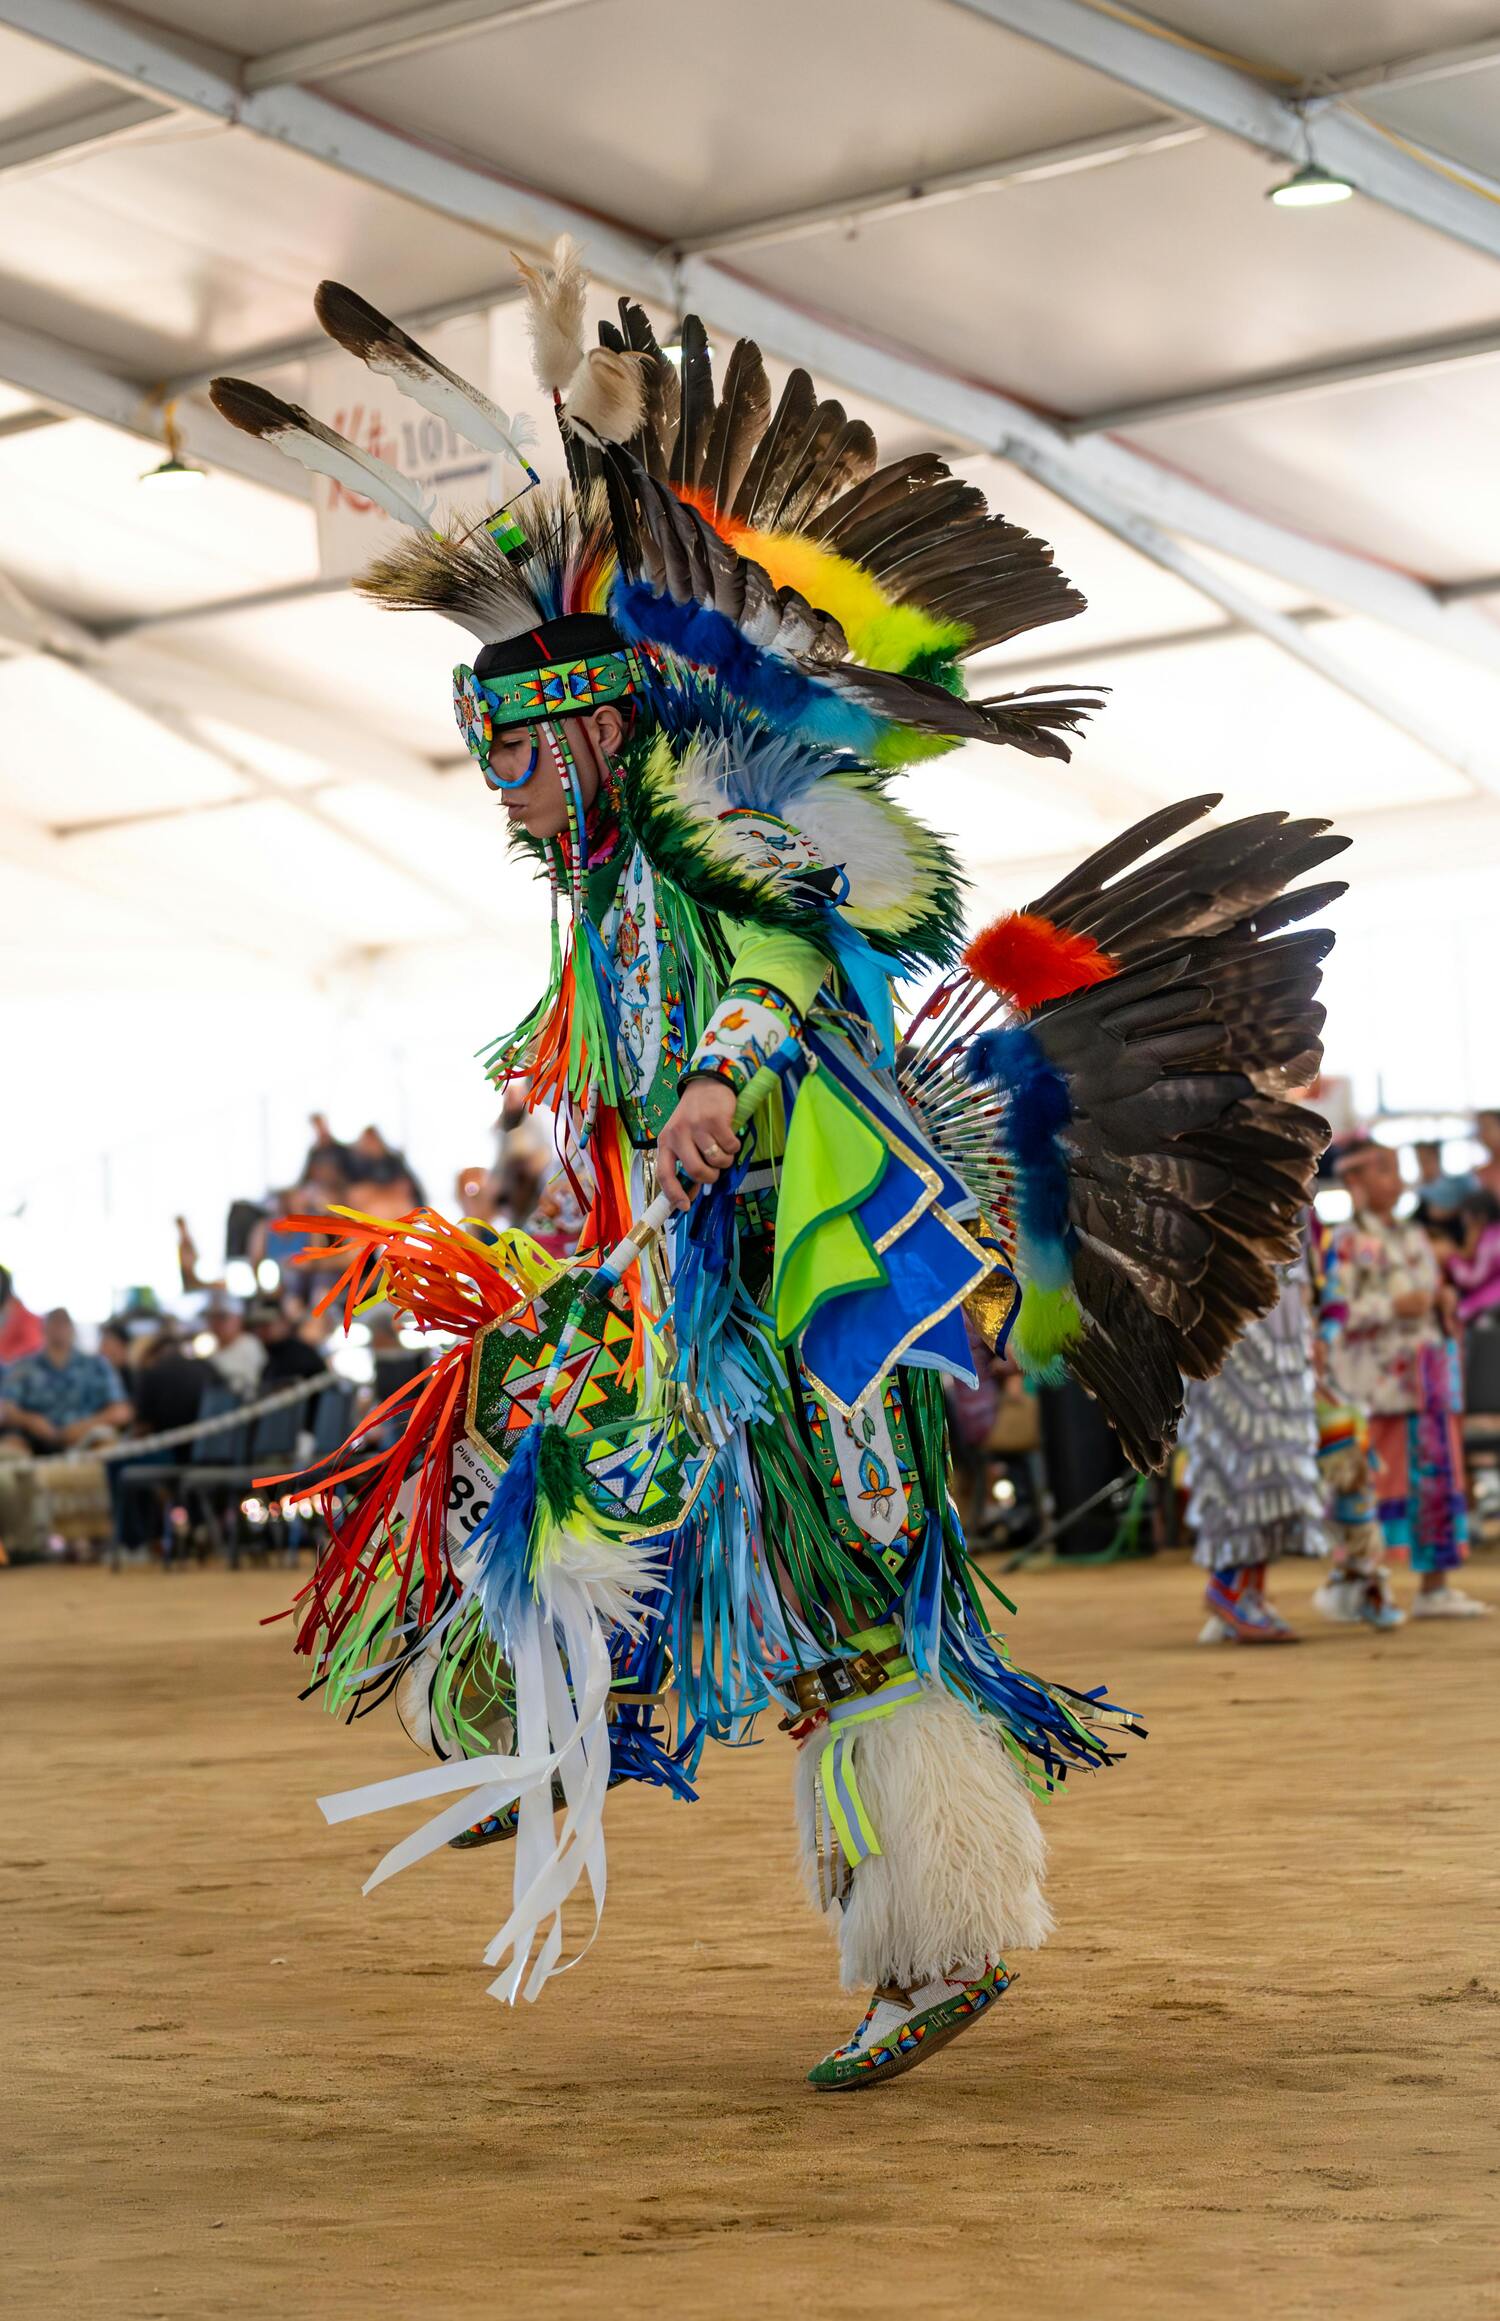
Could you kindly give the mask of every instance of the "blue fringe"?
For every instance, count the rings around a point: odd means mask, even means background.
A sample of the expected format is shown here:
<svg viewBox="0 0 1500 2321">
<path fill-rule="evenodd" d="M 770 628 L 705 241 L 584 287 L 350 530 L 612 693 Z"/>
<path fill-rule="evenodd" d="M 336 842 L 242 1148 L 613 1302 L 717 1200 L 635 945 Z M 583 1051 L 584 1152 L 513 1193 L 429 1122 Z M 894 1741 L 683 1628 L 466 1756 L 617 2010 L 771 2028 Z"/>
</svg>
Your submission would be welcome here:
<svg viewBox="0 0 1500 2321">
<path fill-rule="evenodd" d="M 792 1641 L 765 1551 L 758 1544 L 761 1522 L 759 1493 L 745 1433 L 741 1429 L 722 1449 L 691 1517 L 673 1540 L 672 1591 L 676 1679 L 683 1712 L 711 1738 L 722 1743 L 744 1743 L 750 1720 L 774 1702 L 766 1670 L 788 1669 L 817 1656 L 804 1634 L 799 1651 Z"/>
<path fill-rule="evenodd" d="M 611 1726 L 611 1782 L 632 1780 L 666 1788 L 679 1800 L 691 1803 L 698 1799 L 689 1768 L 678 1750 L 668 1750 L 661 1741 L 648 1711 L 636 1705 L 618 1712 Z M 702 1736 L 700 1732 L 692 1745 L 692 1769 L 701 1753 Z"/>
<path fill-rule="evenodd" d="M 943 1514 L 929 1508 L 925 1537 L 914 1557 L 901 1599 L 900 1616 L 904 1646 L 920 1676 L 940 1683 L 968 1705 L 994 1716 L 1038 1764 L 1049 1787 L 1062 1783 L 1072 1762 L 1094 1768 L 1110 1762 L 1110 1749 L 1075 1729 L 1045 1686 L 1009 1665 L 1001 1646 L 986 1628 L 968 1588 L 947 1568 Z"/>
<path fill-rule="evenodd" d="M 664 1787 L 685 1802 L 693 1802 L 697 1794 L 692 1781 L 704 1744 L 703 1730 L 682 1716 L 676 1746 L 668 1747 L 661 1736 L 656 1707 L 638 1702 L 615 1708 L 611 1723 L 611 1781 L 633 1780 Z M 655 1690 L 660 1686 L 668 1665 L 664 1615 L 659 1607 L 638 1636 L 617 1629 L 610 1640 L 613 1681 L 630 1689 Z"/>
<path fill-rule="evenodd" d="M 719 1423 L 721 1430 L 765 1415 L 765 1391 L 759 1353 L 775 1346 L 768 1319 L 743 1292 L 735 1199 L 752 1157 L 747 1152 L 716 1183 L 702 1190 L 686 1215 L 674 1220 L 672 1311 L 677 1350 L 674 1374 L 679 1383 L 691 1383 L 696 1399 Z"/>
</svg>

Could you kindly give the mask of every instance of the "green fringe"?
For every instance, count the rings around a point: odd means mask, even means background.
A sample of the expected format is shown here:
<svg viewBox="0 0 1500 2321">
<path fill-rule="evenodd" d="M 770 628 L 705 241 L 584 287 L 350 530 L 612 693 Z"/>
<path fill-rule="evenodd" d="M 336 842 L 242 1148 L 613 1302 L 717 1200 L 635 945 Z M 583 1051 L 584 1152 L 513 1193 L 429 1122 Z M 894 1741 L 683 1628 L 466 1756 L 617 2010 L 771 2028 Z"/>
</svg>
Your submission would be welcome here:
<svg viewBox="0 0 1500 2321">
<path fill-rule="evenodd" d="M 751 1428 L 750 1441 L 761 1489 L 763 1533 L 787 1579 L 797 1607 L 815 1633 L 820 1617 L 828 1623 L 830 1650 L 836 1641 L 831 1613 L 842 1612 L 845 1624 L 864 1624 L 886 1611 L 892 1591 L 889 1579 L 879 1567 L 846 1547 L 833 1528 L 822 1497 L 787 1445 L 796 1421 L 788 1410 L 780 1418 Z"/>
<path fill-rule="evenodd" d="M 513 1713 L 514 1687 L 509 1666 L 485 1629 L 477 1600 L 460 1612 L 447 1631 L 429 1695 L 433 1732 L 442 1755 L 467 1757 L 488 1752 L 496 1718 Z M 422 1641 L 407 1630 L 409 1613 L 398 1618 L 399 1580 L 389 1548 L 377 1560 L 375 1584 L 361 1616 L 323 1657 L 319 1671 L 325 1678 L 321 1694 L 326 1712 L 336 1715 L 357 1712 L 366 1679 L 383 1670 L 373 1681 L 383 1687 L 394 1664 L 413 1658 Z"/>
<path fill-rule="evenodd" d="M 571 1020 L 567 1079 L 569 1091 L 577 1103 L 584 1104 L 596 1088 L 601 1102 L 613 1107 L 619 1102 L 619 1073 L 614 1041 L 600 988 L 592 944 L 585 926 L 576 924 L 571 955 L 574 991 Z"/>
</svg>

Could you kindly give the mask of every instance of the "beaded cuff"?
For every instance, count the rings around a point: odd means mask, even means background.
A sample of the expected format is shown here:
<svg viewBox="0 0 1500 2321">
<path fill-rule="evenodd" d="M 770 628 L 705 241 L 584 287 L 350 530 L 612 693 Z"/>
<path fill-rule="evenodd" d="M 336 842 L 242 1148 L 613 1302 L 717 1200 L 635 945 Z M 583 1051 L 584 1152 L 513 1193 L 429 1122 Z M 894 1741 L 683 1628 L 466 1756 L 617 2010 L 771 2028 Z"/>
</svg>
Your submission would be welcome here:
<svg viewBox="0 0 1500 2321">
<path fill-rule="evenodd" d="M 798 1028 L 799 1018 L 787 998 L 772 985 L 755 981 L 733 982 L 727 989 L 694 1052 L 684 1078 L 709 1076 L 723 1079 L 738 1096 L 759 1071 Z"/>
</svg>

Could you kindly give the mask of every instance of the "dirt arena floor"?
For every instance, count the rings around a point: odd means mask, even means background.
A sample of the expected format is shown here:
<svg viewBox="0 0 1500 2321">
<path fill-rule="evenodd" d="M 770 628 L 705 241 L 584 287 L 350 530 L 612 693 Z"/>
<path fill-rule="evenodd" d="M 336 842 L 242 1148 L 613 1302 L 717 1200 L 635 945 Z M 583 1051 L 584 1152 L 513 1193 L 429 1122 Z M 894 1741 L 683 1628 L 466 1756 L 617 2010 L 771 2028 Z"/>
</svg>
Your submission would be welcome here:
<svg viewBox="0 0 1500 2321">
<path fill-rule="evenodd" d="M 647 1793 L 614 1799 L 606 1929 L 580 1972 L 514 2016 L 486 1997 L 480 1952 L 505 1913 L 503 1855 L 441 1856 L 362 1901 L 360 1880 L 393 1834 L 382 1824 L 326 1829 L 313 1798 L 419 1762 L 393 1728 L 342 1728 L 293 1699 L 284 1629 L 256 1625 L 286 1597 L 286 1573 L 0 1572 L 7 1694 L 3 1719 L 3 2247 L 0 2312 L 73 2321 L 435 2321 L 754 2316 L 1232 2317 L 1495 2315 L 1500 2172 L 1499 1620 L 1371 1635 L 1312 1624 L 1296 1650 L 1196 1651 L 1195 1581 L 1179 1557 L 1121 1570 L 1024 1576 L 1016 1658 L 1086 1684 L 1105 1676 L 1154 1728 L 1131 1762 L 1050 1807 L 1059 1934 L 992 2018 L 913 2076 L 863 2096 L 817 2098 L 800 2074 L 851 2022 L 824 1934 L 792 1890 L 785 1744 L 719 1757 L 692 1812 Z M 1294 1572 L 1277 1594 L 1301 1614 L 1313 1577 Z M 1500 1604 L 1500 1565 L 1481 1559 L 1473 1585 Z"/>
</svg>

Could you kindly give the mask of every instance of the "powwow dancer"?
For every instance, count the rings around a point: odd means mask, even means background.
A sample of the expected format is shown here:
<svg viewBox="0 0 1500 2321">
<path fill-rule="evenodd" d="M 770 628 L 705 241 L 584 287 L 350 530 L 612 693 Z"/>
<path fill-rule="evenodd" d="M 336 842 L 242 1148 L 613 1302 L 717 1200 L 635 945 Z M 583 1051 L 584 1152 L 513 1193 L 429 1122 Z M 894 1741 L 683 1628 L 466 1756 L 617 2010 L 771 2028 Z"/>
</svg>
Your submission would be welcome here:
<svg viewBox="0 0 1500 2321">
<path fill-rule="evenodd" d="M 1330 1548 L 1330 1570 L 1313 1597 L 1314 1607 L 1333 1622 L 1391 1628 L 1402 1625 L 1405 1615 L 1395 1604 L 1385 1563 L 1385 1540 L 1378 1521 L 1368 1424 L 1363 1414 L 1351 1405 L 1320 1398 L 1317 1403 L 1319 1476 Z"/>
<path fill-rule="evenodd" d="M 1286 1555 L 1319 1557 L 1326 1552 L 1319 1471 L 1309 1278 L 1305 1261 L 1285 1270 L 1277 1303 L 1245 1331 L 1215 1378 L 1189 1383 L 1182 1433 L 1195 1562 L 1208 1573 L 1201 1643 L 1286 1643 L 1297 1638 L 1265 1596 L 1266 1568 Z"/>
<path fill-rule="evenodd" d="M 1352 1195 L 1353 1216 L 1327 1235 L 1320 1306 L 1329 1384 L 1366 1418 L 1373 1457 L 1376 1513 L 1388 1549 L 1406 1552 L 1419 1583 L 1411 1614 L 1419 1618 L 1474 1617 L 1489 1609 L 1453 1582 L 1467 1555 L 1468 1516 L 1459 1417 L 1461 1394 L 1456 1346 L 1443 1324 L 1441 1266 L 1422 1227 L 1395 1215 L 1404 1188 L 1394 1150 L 1364 1136 L 1348 1140 L 1337 1153 L 1337 1173 Z"/>
<path fill-rule="evenodd" d="M 215 384 L 224 416 L 381 499 L 416 533 L 360 583 L 378 601 L 447 612 L 481 640 L 454 697 L 469 749 L 550 883 L 555 944 L 549 989 L 490 1065 L 552 1107 L 587 1219 L 571 1271 L 516 1232 L 346 1217 L 339 1245 L 348 1311 L 377 1288 L 453 1342 L 351 1442 L 328 1502 L 333 1542 L 302 1600 L 298 1641 L 330 1706 L 358 1713 L 390 1696 L 435 1767 L 323 1803 L 330 1820 L 431 1798 L 453 1800 L 387 1854 L 372 1883 L 456 1838 L 512 1840 L 513 1912 L 487 1953 L 498 1996 L 534 1998 L 563 1961 L 562 1903 L 584 1881 L 601 1903 L 607 1786 L 642 1779 L 687 1798 L 704 1740 L 738 1741 L 768 1711 L 798 1740 L 796 1794 L 809 1885 L 836 1914 L 845 1984 L 876 1992 L 857 2031 L 809 2075 L 820 2090 L 862 2087 L 907 2068 L 993 2007 L 1012 1953 L 1048 1933 L 1034 1795 L 1106 1761 L 1124 1712 L 1011 1665 L 948 1497 L 942 1374 L 972 1376 L 962 1308 L 1036 1378 L 1072 1373 L 1101 1399 L 1138 1466 L 1164 1461 L 1189 1374 L 1215 1370 L 1294 1252 L 1322 1125 L 1282 1100 L 1315 1069 L 1324 933 L 1294 926 L 1341 888 L 1283 889 L 1340 847 L 1321 824 L 1265 813 L 1142 860 L 1217 801 L 1164 808 L 961 952 L 961 873 L 948 847 L 890 795 L 890 774 L 971 738 L 1060 758 L 1094 696 L 1046 689 L 970 703 L 959 661 L 1082 606 L 1048 551 L 928 453 L 880 467 L 870 431 L 793 370 L 774 409 L 758 349 L 738 343 L 716 394 L 702 325 L 685 321 L 680 377 L 633 304 L 584 352 L 584 277 L 565 243 L 547 269 L 527 269 L 538 376 L 561 416 L 570 476 L 447 538 L 431 531 L 409 485 L 254 386 Z M 352 293 L 325 284 L 318 311 L 336 338 L 482 446 L 504 450 L 511 423 Z M 898 1040 L 892 985 L 932 967 L 942 979 Z M 394 1415 L 396 1448 L 368 1447 Z"/>
</svg>

